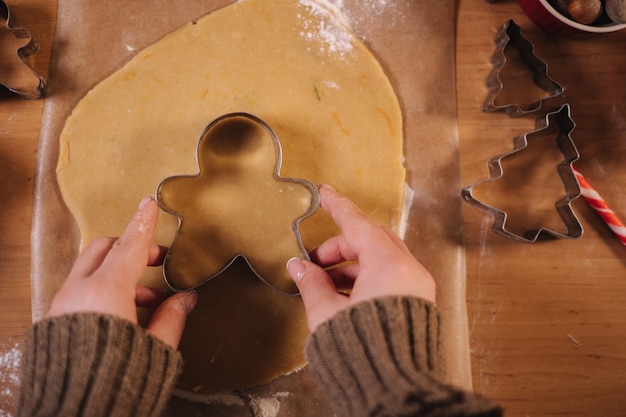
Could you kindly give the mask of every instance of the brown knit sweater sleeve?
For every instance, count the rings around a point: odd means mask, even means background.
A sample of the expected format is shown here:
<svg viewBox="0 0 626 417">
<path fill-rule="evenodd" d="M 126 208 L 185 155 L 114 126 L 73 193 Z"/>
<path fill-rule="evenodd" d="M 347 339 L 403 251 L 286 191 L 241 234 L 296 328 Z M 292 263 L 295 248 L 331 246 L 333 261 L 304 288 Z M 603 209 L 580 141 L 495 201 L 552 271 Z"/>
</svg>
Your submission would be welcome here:
<svg viewBox="0 0 626 417">
<path fill-rule="evenodd" d="M 477 395 L 447 386 L 437 378 L 438 365 L 439 315 L 434 305 L 418 298 L 400 297 L 386 297 L 360 303 L 339 313 L 330 320 L 319 326 L 307 342 L 306 353 L 310 366 L 320 385 L 327 395 L 338 417 L 411 416 L 501 416 L 501 410 L 493 402 Z"/>
<path fill-rule="evenodd" d="M 136 325 L 116 317 L 92 313 L 78 313 L 43 320 L 34 324 L 26 334 L 22 364 L 22 386 L 16 415 L 20 417 L 33 416 L 116 416 L 159 416 L 168 401 L 181 364 L 181 354 Z"/>
</svg>

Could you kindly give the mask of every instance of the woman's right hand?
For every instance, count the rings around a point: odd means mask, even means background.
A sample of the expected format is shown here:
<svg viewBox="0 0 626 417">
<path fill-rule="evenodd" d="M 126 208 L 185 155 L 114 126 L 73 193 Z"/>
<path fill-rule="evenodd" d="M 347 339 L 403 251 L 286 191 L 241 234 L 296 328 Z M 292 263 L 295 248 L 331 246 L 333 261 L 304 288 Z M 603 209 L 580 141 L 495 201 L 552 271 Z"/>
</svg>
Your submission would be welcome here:
<svg viewBox="0 0 626 417">
<path fill-rule="evenodd" d="M 435 281 L 428 271 L 415 259 L 402 240 L 386 228 L 377 224 L 360 210 L 353 202 L 326 184 L 319 187 L 322 209 L 328 213 L 341 230 L 341 234 L 331 238 L 311 253 L 312 262 L 293 258 L 287 263 L 287 268 L 299 289 L 305 306 L 310 331 L 314 331 L 318 325 L 334 316 L 337 312 L 361 301 L 388 295 L 405 295 L 418 297 L 435 303 Z M 339 291 L 350 288 L 349 295 Z"/>
</svg>

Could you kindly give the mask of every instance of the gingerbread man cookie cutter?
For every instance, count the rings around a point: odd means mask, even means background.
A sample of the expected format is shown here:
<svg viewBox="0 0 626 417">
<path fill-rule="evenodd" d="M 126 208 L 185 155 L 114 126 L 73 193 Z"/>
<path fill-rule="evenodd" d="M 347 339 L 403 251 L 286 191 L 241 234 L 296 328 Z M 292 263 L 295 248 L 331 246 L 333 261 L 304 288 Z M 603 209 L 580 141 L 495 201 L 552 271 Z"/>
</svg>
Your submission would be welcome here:
<svg viewBox="0 0 626 417">
<path fill-rule="evenodd" d="M 11 14 L 10 10 L 5 1 L 0 0 L 0 20 L 6 21 L 4 25 L 0 27 L 0 43 L 3 36 L 8 36 L 18 39 L 28 39 L 27 43 L 16 48 L 14 58 L 18 60 L 20 70 L 25 74 L 23 78 L 29 78 L 28 86 L 23 86 L 21 82 L 16 82 L 14 74 L 5 73 L 6 69 L 0 68 L 0 87 L 5 90 L 26 99 L 38 99 L 44 96 L 47 88 L 47 82 L 45 78 L 37 74 L 27 62 L 27 58 L 35 54 L 39 50 L 39 45 L 36 39 L 32 37 L 30 31 L 17 25 L 15 16 Z M 11 58 L 11 54 L 5 51 L 2 55 L 5 59 Z M 10 67 L 6 65 L 3 67 Z"/>
<path fill-rule="evenodd" d="M 287 260 L 294 256 L 309 259 L 300 231 L 300 223 L 315 213 L 320 204 L 319 190 L 310 182 L 300 178 L 285 178 L 280 175 L 282 163 L 282 148 L 277 135 L 262 119 L 246 113 L 231 113 L 217 118 L 206 127 L 200 136 L 197 148 L 198 173 L 194 175 L 179 175 L 166 178 L 157 187 L 156 198 L 162 210 L 177 217 L 179 224 L 176 235 L 164 260 L 163 271 L 166 283 L 173 291 L 183 291 L 195 288 L 218 277 L 239 258 L 243 258 L 254 273 L 260 280 L 284 295 L 300 295 L 285 267 Z M 256 251 L 261 248 L 278 258 L 284 253 L 286 259 L 265 259 L 273 256 L 257 256 Z M 300 212 L 292 217 L 284 218 L 281 211 Z M 241 226 L 248 221 L 253 227 Z"/>
<path fill-rule="evenodd" d="M 494 232 L 503 236 L 517 241 L 530 243 L 535 242 L 542 236 L 573 239 L 581 237 L 584 231 L 581 224 L 571 207 L 572 201 L 581 195 L 581 190 L 572 165 L 580 156 L 570 134 L 576 125 L 570 117 L 570 106 L 566 104 L 557 110 L 550 112 L 536 120 L 536 129 L 515 138 L 514 143 L 514 149 L 510 152 L 492 159 L 488 162 L 490 177 L 463 188 L 461 194 L 466 202 L 492 215 L 494 220 L 492 228 Z M 473 193 L 474 188 L 487 182 L 500 179 L 503 175 L 502 160 L 528 147 L 528 137 L 547 130 L 554 122 L 558 127 L 556 142 L 563 156 L 562 160 L 557 166 L 557 170 L 566 193 L 555 203 L 555 209 L 566 227 L 564 233 L 545 227 L 527 231 L 522 234 L 517 234 L 507 229 L 507 213 L 491 205 L 486 204 L 475 197 Z"/>
</svg>

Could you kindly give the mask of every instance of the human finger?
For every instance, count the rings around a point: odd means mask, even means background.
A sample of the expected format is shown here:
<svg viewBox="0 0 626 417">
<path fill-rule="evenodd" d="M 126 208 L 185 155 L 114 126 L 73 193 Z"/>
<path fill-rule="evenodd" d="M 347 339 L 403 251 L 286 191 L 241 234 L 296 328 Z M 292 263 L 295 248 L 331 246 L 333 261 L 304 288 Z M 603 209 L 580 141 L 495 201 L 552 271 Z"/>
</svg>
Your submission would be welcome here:
<svg viewBox="0 0 626 417">
<path fill-rule="evenodd" d="M 333 187 L 322 183 L 319 188 L 322 209 L 332 218 L 335 223 L 341 230 L 346 242 L 356 254 L 359 254 L 365 249 L 376 246 L 382 240 L 387 238 L 386 233 L 370 218 L 361 211 L 350 199 L 336 191 Z"/>
<path fill-rule="evenodd" d="M 152 245 L 152 239 L 158 216 L 158 206 L 152 196 L 147 196 L 142 201 L 136 213 L 123 234 L 114 244 L 103 263 L 103 269 L 107 271 L 107 275 L 115 279 L 118 277 L 133 281 L 128 283 L 134 285 L 143 273 L 146 267 L 149 263 L 150 249 Z"/>
<path fill-rule="evenodd" d="M 414 256 L 413 255 L 406 245 L 406 243 L 395 233 L 389 229 L 381 226 L 383 230 L 388 236 L 393 243 L 400 249 L 406 253 L 412 256 Z"/>
<path fill-rule="evenodd" d="M 93 240 L 79 255 L 76 260 L 68 277 L 68 281 L 85 278 L 94 273 L 101 265 L 114 243 L 116 239 L 107 237 L 100 237 Z"/>
<path fill-rule="evenodd" d="M 197 301 L 197 294 L 194 290 L 184 293 L 177 293 L 166 299 L 157 309 L 153 315 L 147 327 L 148 331 L 161 340 L 175 349 L 178 347 L 185 325 L 187 317 L 191 312 L 195 306 Z"/>
<path fill-rule="evenodd" d="M 337 290 L 342 291 L 348 290 L 352 288 L 359 274 L 361 267 L 358 263 L 350 263 L 344 265 L 338 266 L 331 268 L 325 270 L 328 274 L 333 282 Z"/>
<path fill-rule="evenodd" d="M 149 247 L 148 266 L 158 266 L 162 265 L 164 259 L 167 253 L 168 248 L 164 246 L 154 244 Z"/>
<path fill-rule="evenodd" d="M 291 258 L 287 264 L 287 268 L 294 281 L 298 287 L 305 307 L 309 328 L 312 332 L 317 326 L 331 317 L 337 312 L 347 306 L 348 302 L 346 297 L 338 293 L 336 288 L 329 275 L 321 268 L 317 265 L 309 261 L 305 261 L 295 258 Z"/>
<path fill-rule="evenodd" d="M 164 301 L 168 297 L 168 292 L 163 290 L 147 287 L 143 285 L 136 285 L 135 298 L 135 305 L 138 307 L 152 307 L 157 305 Z"/>
<path fill-rule="evenodd" d="M 343 235 L 335 236 L 328 239 L 315 249 L 309 253 L 312 261 L 317 264 L 323 267 L 329 267 L 347 261 L 353 261 L 357 259 L 357 255 L 346 241 Z"/>
</svg>

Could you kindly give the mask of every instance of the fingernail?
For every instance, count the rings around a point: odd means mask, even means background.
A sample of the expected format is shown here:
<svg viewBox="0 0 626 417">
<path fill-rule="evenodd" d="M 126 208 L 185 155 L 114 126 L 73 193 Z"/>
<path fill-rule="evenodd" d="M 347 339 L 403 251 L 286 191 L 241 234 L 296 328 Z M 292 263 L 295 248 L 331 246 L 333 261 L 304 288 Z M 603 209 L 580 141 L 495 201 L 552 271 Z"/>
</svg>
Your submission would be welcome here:
<svg viewBox="0 0 626 417">
<path fill-rule="evenodd" d="M 147 205 L 153 201 L 154 201 L 154 197 L 151 195 L 147 195 L 149 196 L 144 197 L 139 206 L 139 208 L 140 210 L 145 208 Z"/>
<path fill-rule="evenodd" d="M 185 309 L 185 311 L 187 315 L 191 313 L 191 312 L 194 308 L 197 302 L 198 296 L 197 291 L 195 290 L 191 290 L 186 293 L 184 301 Z"/>
<path fill-rule="evenodd" d="M 334 191 L 336 191 L 336 189 L 332 186 L 324 183 L 320 183 L 319 185 L 318 183 L 318 189 L 326 188 L 327 189 Z"/>
<path fill-rule="evenodd" d="M 304 263 L 299 258 L 293 257 L 288 261 L 286 266 L 293 280 L 297 283 L 300 281 L 304 274 L 306 269 Z"/>
</svg>

